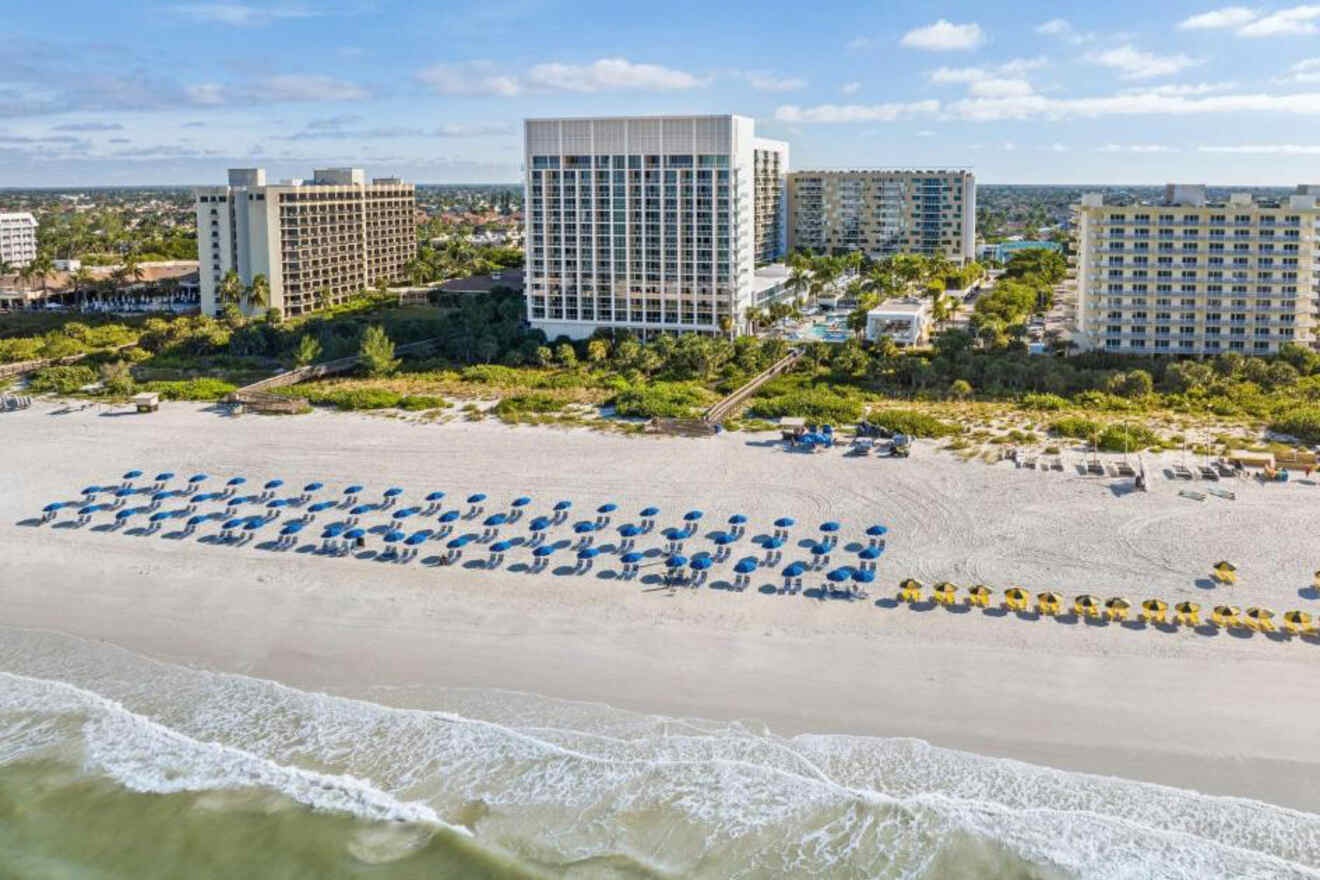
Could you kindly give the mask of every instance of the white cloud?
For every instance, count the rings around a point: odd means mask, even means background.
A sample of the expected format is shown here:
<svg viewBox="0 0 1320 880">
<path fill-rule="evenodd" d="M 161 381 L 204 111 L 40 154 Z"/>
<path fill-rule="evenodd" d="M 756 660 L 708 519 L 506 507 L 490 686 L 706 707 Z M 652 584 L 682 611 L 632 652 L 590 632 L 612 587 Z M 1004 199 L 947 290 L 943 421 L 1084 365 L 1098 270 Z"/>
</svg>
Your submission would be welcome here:
<svg viewBox="0 0 1320 880">
<path fill-rule="evenodd" d="M 781 105 L 775 112 L 775 119 L 782 122 L 795 123 L 842 123 L 865 122 L 889 122 L 916 116 L 930 116 L 938 113 L 941 104 L 935 99 L 909 103 L 891 103 L 872 105 L 833 105 L 829 104 L 803 108 L 793 105 Z"/>
<path fill-rule="evenodd" d="M 903 47 L 934 51 L 967 50 L 977 48 L 985 42 L 985 35 L 977 23 L 955 24 L 944 19 L 940 19 L 933 24 L 909 31 L 901 38 L 900 43 Z"/>
<path fill-rule="evenodd" d="M 1278 11 L 1246 24 L 1237 30 L 1237 35 L 1249 37 L 1312 35 L 1320 32 L 1320 5 L 1302 5 Z"/>
<path fill-rule="evenodd" d="M 1208 153 L 1253 154 L 1314 155 L 1320 155 L 1320 145 L 1274 144 L 1259 144 L 1257 145 L 1220 146 L 1204 146 L 1198 147 L 1198 151 Z"/>
<path fill-rule="evenodd" d="M 969 89 L 969 94 L 980 97 L 1009 97 L 1024 96 L 1033 94 L 1034 90 L 1030 83 L 1024 79 L 998 78 L 989 78 L 971 82 Z"/>
<path fill-rule="evenodd" d="M 929 79 L 936 83 L 956 83 L 969 84 L 994 78 L 1020 79 L 1023 73 L 1046 66 L 1047 60 L 1041 57 L 1035 58 L 1016 58 L 992 67 L 964 67 L 958 68 L 940 67 L 930 72 Z"/>
<path fill-rule="evenodd" d="M 842 85 L 840 90 L 843 94 L 850 95 L 857 93 L 861 87 L 861 83 L 857 81 L 852 81 Z"/>
<path fill-rule="evenodd" d="M 584 66 L 553 62 L 534 65 L 524 73 L 509 72 L 487 60 L 434 65 L 419 72 L 416 78 L 437 93 L 455 95 L 483 95 L 509 97 L 528 92 L 562 92 L 585 93 L 631 90 L 658 91 L 688 89 L 705 85 L 707 81 L 686 72 L 651 64 L 637 64 L 621 58 L 605 58 Z"/>
<path fill-rule="evenodd" d="M 492 123 L 453 123 L 443 124 L 433 131 L 433 136 L 458 138 L 475 137 L 490 135 L 503 135 L 513 133 L 513 128 L 508 122 L 496 122 Z"/>
<path fill-rule="evenodd" d="M 1143 86 L 1125 90 L 1126 94 L 1150 94 L 1166 96 L 1195 96 L 1227 91 L 1237 88 L 1238 84 L 1234 82 L 1229 81 L 1217 83 L 1174 84 L 1164 84 L 1149 86 Z"/>
<path fill-rule="evenodd" d="M 915 135 L 919 137 L 931 137 L 935 135 L 934 131 L 926 129 L 915 131 Z"/>
<path fill-rule="evenodd" d="M 1143 79 L 1171 75 L 1204 62 L 1183 54 L 1162 56 L 1139 50 L 1129 44 L 1119 47 L 1087 55 L 1087 61 L 1119 71 L 1120 78 L 1129 79 Z"/>
<path fill-rule="evenodd" d="M 1134 153 L 1166 153 L 1179 152 L 1177 148 L 1164 145 L 1154 144 L 1122 145 L 1111 143 L 1098 148 L 1098 152 L 1111 153 L 1127 152 Z"/>
<path fill-rule="evenodd" d="M 1012 142 L 1006 141 L 1001 144 L 1001 149 L 1007 152 L 1011 152 L 1016 150 L 1016 145 Z"/>
<path fill-rule="evenodd" d="M 1079 44 L 1093 40 L 1095 34 L 1078 32 L 1069 21 L 1061 18 L 1055 18 L 1038 25 L 1034 28 L 1035 33 L 1046 36 L 1051 36 L 1072 44 Z"/>
<path fill-rule="evenodd" d="M 1191 16 L 1183 20 L 1178 24 L 1178 28 L 1185 30 L 1208 29 L 1221 29 L 1238 28 L 1257 19 L 1257 13 L 1249 8 L 1240 6 L 1231 6 Z"/>
<path fill-rule="evenodd" d="M 1320 58 L 1305 59 L 1291 66 L 1287 75 L 1278 79 L 1281 82 L 1310 83 L 1320 82 Z"/>
<path fill-rule="evenodd" d="M 765 71 L 742 71 L 734 74 L 754 89 L 761 91 L 781 92 L 801 90 L 807 86 L 807 80 L 800 77 L 781 76 Z"/>
<path fill-rule="evenodd" d="M 367 90 L 353 83 L 322 75 L 287 74 L 262 78 L 253 84 L 253 91 L 273 101 L 325 101 L 359 100 L 369 97 Z"/>
<path fill-rule="evenodd" d="M 1068 148 L 1064 144 L 1055 142 L 1048 148 L 1053 152 L 1060 153 L 1067 152 Z"/>
<path fill-rule="evenodd" d="M 1166 95 L 1144 90 L 1107 96 L 1080 98 L 1054 98 L 1041 95 L 1001 98 L 968 98 L 946 105 L 944 109 L 949 116 L 970 121 L 990 121 L 1038 118 L 1058 119 L 1069 118 L 1096 118 L 1114 116 L 1175 116 L 1256 113 L 1279 113 L 1302 116 L 1320 116 L 1320 92 L 1274 95 L 1261 93 L 1200 96 Z"/>
<path fill-rule="evenodd" d="M 169 7 L 172 13 L 198 23 L 223 24 L 234 26 L 247 26 L 267 24 L 275 20 L 313 17 L 316 13 L 301 6 L 280 6 L 264 8 L 238 3 L 221 3 L 182 4 Z"/>
</svg>

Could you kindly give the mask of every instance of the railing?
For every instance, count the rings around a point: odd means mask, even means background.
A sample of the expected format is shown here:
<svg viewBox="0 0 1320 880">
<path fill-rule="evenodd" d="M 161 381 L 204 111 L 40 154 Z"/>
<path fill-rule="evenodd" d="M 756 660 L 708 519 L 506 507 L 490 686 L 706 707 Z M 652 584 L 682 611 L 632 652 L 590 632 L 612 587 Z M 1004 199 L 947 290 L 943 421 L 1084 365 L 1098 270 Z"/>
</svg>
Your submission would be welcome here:
<svg viewBox="0 0 1320 880">
<path fill-rule="evenodd" d="M 783 373 L 792 367 L 803 354 L 802 349 L 793 349 L 784 357 L 708 409 L 703 415 L 702 420 L 708 424 L 718 424 L 740 407 L 758 388 L 770 379 Z"/>
</svg>

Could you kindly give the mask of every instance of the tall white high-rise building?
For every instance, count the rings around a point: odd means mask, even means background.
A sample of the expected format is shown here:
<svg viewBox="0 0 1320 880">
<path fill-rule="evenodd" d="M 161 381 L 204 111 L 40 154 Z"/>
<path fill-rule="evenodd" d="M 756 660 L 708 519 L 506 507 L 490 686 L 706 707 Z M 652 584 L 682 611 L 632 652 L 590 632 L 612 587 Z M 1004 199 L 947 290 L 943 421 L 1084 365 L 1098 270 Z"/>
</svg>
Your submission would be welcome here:
<svg viewBox="0 0 1320 880">
<path fill-rule="evenodd" d="M 204 314 L 216 314 L 225 304 L 219 301 L 221 281 L 232 268 L 245 286 L 257 275 L 265 275 L 270 287 L 269 304 L 290 317 L 337 304 L 383 280 L 391 282 L 405 279 L 407 264 L 417 256 L 414 186 L 394 178 L 377 178 L 368 183 L 361 168 L 316 169 L 312 181 L 292 180 L 267 185 L 263 169 L 230 169 L 228 186 L 196 189 L 196 199 L 201 307 Z"/>
<path fill-rule="evenodd" d="M 37 230 L 38 224 L 34 216 L 28 212 L 0 212 L 0 262 L 6 263 L 16 269 L 26 266 L 37 257 Z"/>
<path fill-rule="evenodd" d="M 1286 342 L 1316 344 L 1317 297 L 1315 268 L 1320 220 L 1320 187 L 1303 186 L 1283 200 L 1256 200 L 1248 193 L 1233 194 L 1225 201 L 1210 201 L 1203 185 L 1170 185 L 1163 200 L 1154 204 L 1123 200 L 1107 203 L 1102 193 L 1085 194 L 1077 211 L 1079 254 L 1077 267 L 1080 343 L 1084 348 L 1115 353 L 1209 355 L 1227 352 L 1260 355 L 1274 353 Z"/>
<path fill-rule="evenodd" d="M 526 297 L 529 322 L 552 337 L 584 338 L 599 328 L 679 332 L 738 333 L 746 307 L 753 303 L 756 266 L 782 257 L 785 248 L 784 177 L 788 168 L 787 145 L 755 137 L 753 119 L 734 115 L 577 119 L 532 119 L 525 122 Z"/>
</svg>

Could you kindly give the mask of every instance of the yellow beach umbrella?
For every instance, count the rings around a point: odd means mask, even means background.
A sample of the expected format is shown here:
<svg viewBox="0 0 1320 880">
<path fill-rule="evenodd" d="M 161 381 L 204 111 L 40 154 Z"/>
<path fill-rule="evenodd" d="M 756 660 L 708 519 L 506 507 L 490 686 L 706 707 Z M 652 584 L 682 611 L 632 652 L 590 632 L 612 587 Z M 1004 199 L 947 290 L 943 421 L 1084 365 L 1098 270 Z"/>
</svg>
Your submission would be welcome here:
<svg viewBox="0 0 1320 880">
<path fill-rule="evenodd" d="M 1046 591 L 1037 594 L 1037 606 L 1039 611 L 1043 614 L 1053 614 L 1058 612 L 1063 597 L 1059 593 L 1052 591 Z"/>
<path fill-rule="evenodd" d="M 1105 606 L 1111 619 L 1116 620 L 1126 620 L 1131 606 L 1130 602 L 1126 597 L 1113 597 L 1105 601 Z"/>
<path fill-rule="evenodd" d="M 1309 630 L 1312 618 L 1308 613 L 1300 611 L 1292 610 L 1284 613 L 1283 617 L 1285 629 L 1294 634 L 1298 634 Z"/>
<path fill-rule="evenodd" d="M 1100 605 L 1098 601 L 1093 595 L 1086 594 L 1075 597 L 1074 602 L 1074 611 L 1081 616 L 1099 616 Z"/>
<path fill-rule="evenodd" d="M 1025 610 L 1030 595 L 1024 590 L 1019 587 L 1012 587 L 1005 591 L 1005 602 L 1011 610 Z"/>
<path fill-rule="evenodd" d="M 957 591 L 957 586 L 949 582 L 941 582 L 933 587 L 933 595 L 936 601 L 946 605 L 952 604 L 955 600 Z"/>
<path fill-rule="evenodd" d="M 1248 625 L 1259 631 L 1274 631 L 1275 627 L 1272 621 L 1274 614 L 1272 610 L 1262 607 L 1248 607 L 1245 613 L 1248 620 Z"/>
<path fill-rule="evenodd" d="M 1232 563 L 1222 560 L 1213 565 L 1214 579 L 1226 584 L 1232 584 L 1236 582 L 1236 574 L 1237 568 Z"/>
<path fill-rule="evenodd" d="M 1212 619 L 1215 624 L 1226 627 L 1238 625 L 1239 608 L 1233 606 L 1225 605 L 1215 606 L 1212 612 Z"/>
<path fill-rule="evenodd" d="M 968 589 L 968 603 L 984 607 L 988 606 L 992 591 L 991 589 L 984 585 L 976 585 Z"/>
<path fill-rule="evenodd" d="M 1163 600 L 1157 599 L 1148 599 L 1142 602 L 1142 618 L 1148 622 L 1165 622 L 1168 605 Z"/>
<path fill-rule="evenodd" d="M 1320 570 L 1317 570 L 1314 574 L 1314 586 L 1318 589 L 1320 589 Z"/>
<path fill-rule="evenodd" d="M 901 600 L 911 602 L 920 601 L 923 587 L 922 583 L 912 578 L 904 579 L 900 584 L 900 591 L 899 596 Z"/>
<path fill-rule="evenodd" d="M 1213 568 L 1218 571 L 1237 571 L 1236 566 L 1226 560 L 1222 560 L 1214 564 Z"/>
<path fill-rule="evenodd" d="M 1176 603 L 1175 608 L 1178 623 L 1188 625 L 1197 625 L 1199 622 L 1199 615 L 1200 607 L 1198 603 L 1187 601 Z"/>
</svg>

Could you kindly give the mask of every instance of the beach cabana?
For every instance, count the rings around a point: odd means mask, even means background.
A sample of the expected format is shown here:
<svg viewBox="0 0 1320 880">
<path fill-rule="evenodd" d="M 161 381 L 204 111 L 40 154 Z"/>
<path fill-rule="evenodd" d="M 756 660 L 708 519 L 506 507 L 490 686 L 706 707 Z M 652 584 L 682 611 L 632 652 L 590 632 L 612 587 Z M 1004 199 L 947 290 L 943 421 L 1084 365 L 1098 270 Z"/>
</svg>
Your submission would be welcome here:
<svg viewBox="0 0 1320 880">
<path fill-rule="evenodd" d="M 899 590 L 899 601 L 916 602 L 921 601 L 922 597 L 923 584 L 915 579 L 909 578 L 904 580 L 900 583 Z"/>
<path fill-rule="evenodd" d="M 1130 602 L 1127 598 L 1119 596 L 1107 599 L 1104 604 L 1110 619 L 1116 621 L 1122 621 L 1127 620 L 1131 606 Z"/>
<path fill-rule="evenodd" d="M 1223 627 L 1231 627 L 1240 625 L 1239 614 L 1240 613 L 1238 607 L 1227 605 L 1220 605 L 1213 608 L 1212 613 L 1212 622 L 1217 625 Z"/>
<path fill-rule="evenodd" d="M 1028 604 L 1030 597 L 1026 591 L 1019 587 L 1011 587 L 1005 591 L 1005 604 L 1009 610 L 1022 612 L 1027 610 Z"/>
<path fill-rule="evenodd" d="M 1224 584 L 1229 585 L 1236 583 L 1237 576 L 1236 574 L 1237 568 L 1232 563 L 1222 560 L 1214 564 L 1212 578 L 1217 581 Z"/>
<path fill-rule="evenodd" d="M 1083 594 L 1075 597 L 1073 605 L 1074 613 L 1081 617 L 1091 617 L 1096 618 L 1100 617 L 1100 613 L 1101 606 L 1099 601 L 1093 596 L 1089 594 Z"/>
<path fill-rule="evenodd" d="M 1276 627 L 1273 622 L 1274 612 L 1270 609 L 1263 607 L 1248 607 L 1245 612 L 1245 616 L 1248 626 L 1257 631 L 1266 632 L 1275 631 Z"/>
<path fill-rule="evenodd" d="M 1142 618 L 1148 623 L 1156 622 L 1161 623 L 1166 622 L 1166 615 L 1168 606 L 1165 601 L 1158 599 L 1148 599 L 1143 601 L 1141 605 L 1142 611 Z"/>
<path fill-rule="evenodd" d="M 1045 615 L 1053 615 L 1059 612 L 1063 597 L 1058 592 L 1052 591 L 1044 591 L 1036 595 L 1038 613 Z"/>
<path fill-rule="evenodd" d="M 953 605 L 956 599 L 957 586 L 950 582 L 942 582 L 935 585 L 932 590 L 932 595 L 935 601 L 943 605 L 948 606 Z"/>
<path fill-rule="evenodd" d="M 968 589 L 967 604 L 983 607 L 988 607 L 992 592 L 990 588 L 984 585 L 975 585 Z"/>
<path fill-rule="evenodd" d="M 1200 604 L 1189 601 L 1183 601 L 1178 603 L 1174 606 L 1177 624 L 1195 626 L 1199 624 L 1199 618 Z"/>
<path fill-rule="evenodd" d="M 1301 634 L 1311 631 L 1312 615 L 1302 611 L 1293 610 L 1283 613 L 1284 628 L 1291 634 Z"/>
</svg>

